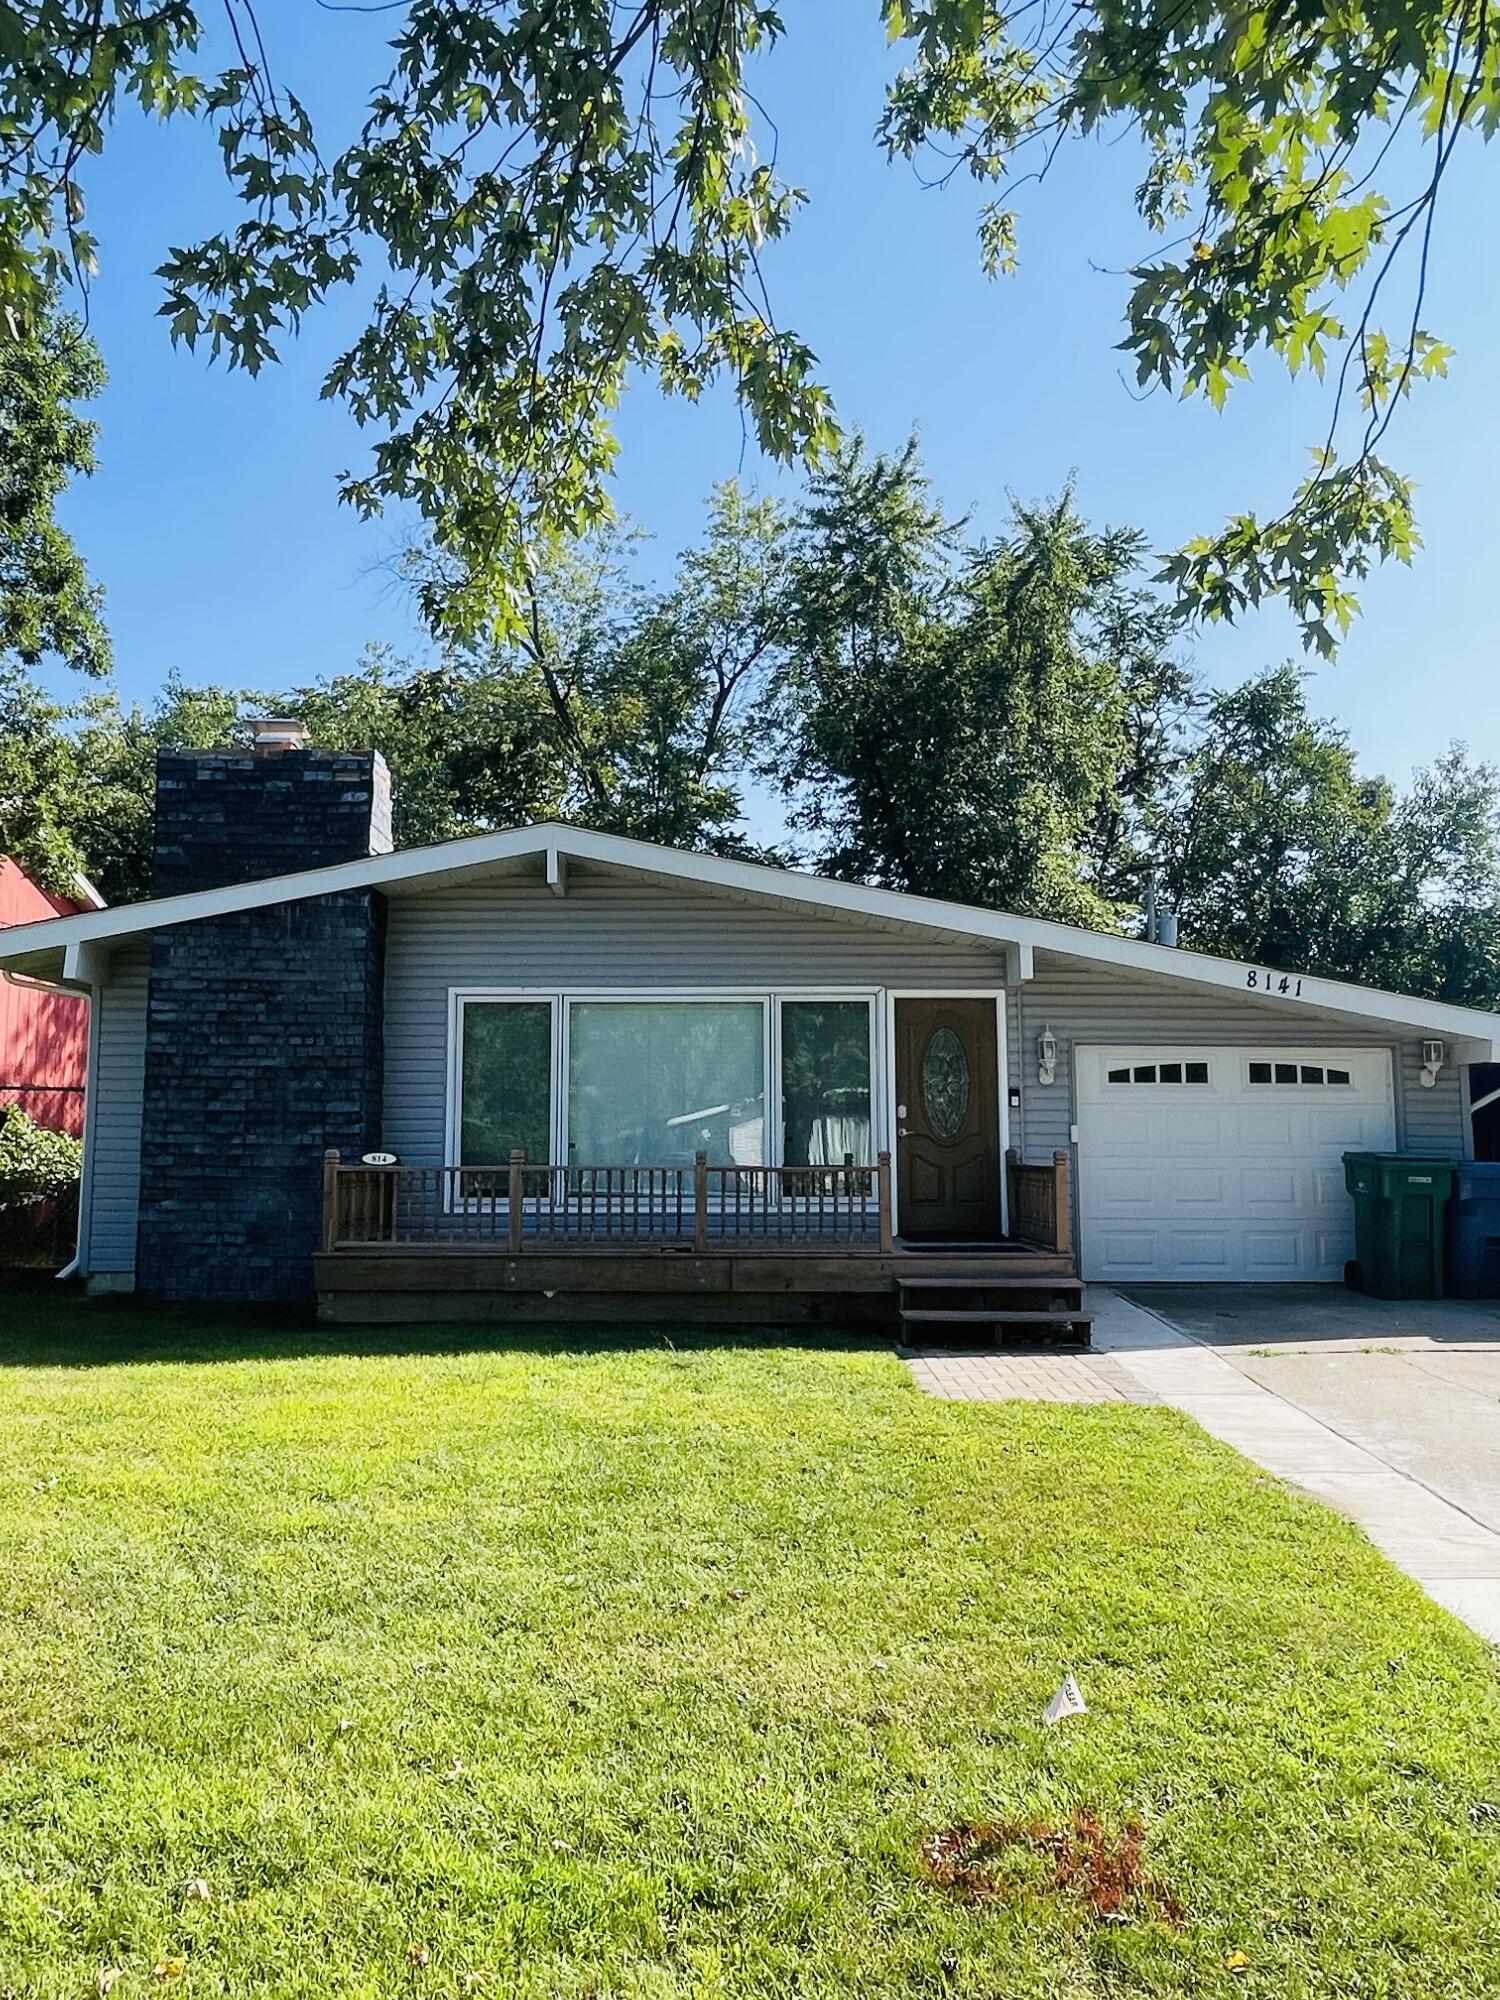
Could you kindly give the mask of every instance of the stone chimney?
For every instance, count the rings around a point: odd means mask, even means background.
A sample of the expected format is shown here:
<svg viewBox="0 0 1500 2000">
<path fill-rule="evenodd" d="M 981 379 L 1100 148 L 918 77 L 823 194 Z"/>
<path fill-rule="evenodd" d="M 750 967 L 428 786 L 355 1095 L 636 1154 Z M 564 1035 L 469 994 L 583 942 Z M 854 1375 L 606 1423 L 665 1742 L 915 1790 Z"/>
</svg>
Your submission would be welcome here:
<svg viewBox="0 0 1500 2000">
<path fill-rule="evenodd" d="M 306 729 L 295 721 L 268 719 L 252 723 L 250 749 L 164 750 L 157 754 L 152 894 L 159 898 L 348 861 L 392 851 L 390 775 L 382 757 L 375 751 L 334 752 L 307 747 Z"/>
</svg>

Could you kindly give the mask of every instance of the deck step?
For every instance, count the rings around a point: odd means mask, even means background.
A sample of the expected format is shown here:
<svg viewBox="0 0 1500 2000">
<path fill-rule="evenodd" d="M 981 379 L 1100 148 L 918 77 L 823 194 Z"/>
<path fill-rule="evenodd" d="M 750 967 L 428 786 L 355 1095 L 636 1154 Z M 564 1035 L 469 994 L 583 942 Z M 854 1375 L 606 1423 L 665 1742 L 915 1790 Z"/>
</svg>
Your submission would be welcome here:
<svg viewBox="0 0 1500 2000">
<path fill-rule="evenodd" d="M 1068 1344 L 1086 1348 L 1092 1347 L 1092 1317 L 1077 1312 L 1033 1311 L 1022 1308 L 989 1311 L 974 1309 L 929 1310 L 902 1308 L 899 1317 L 907 1339 L 914 1341 L 921 1338 L 941 1340 L 944 1328 L 950 1330 L 955 1340 L 972 1339 L 977 1326 L 989 1329 L 997 1346 L 1006 1334 L 1031 1335 L 1065 1340 Z"/>
<path fill-rule="evenodd" d="M 1068 1277 L 1049 1277 L 1045 1274 L 985 1276 L 980 1274 L 931 1276 L 900 1274 L 896 1277 L 900 1289 L 987 1290 L 1064 1291 L 1082 1294 L 1082 1280 Z"/>
<path fill-rule="evenodd" d="M 918 1309 L 902 1308 L 899 1315 L 902 1321 L 972 1323 L 1062 1324 L 1069 1325 L 1081 1323 L 1086 1316 L 1071 1311 L 1035 1310 L 1025 1308 L 979 1309 L 958 1308 L 950 1309 Z"/>
</svg>

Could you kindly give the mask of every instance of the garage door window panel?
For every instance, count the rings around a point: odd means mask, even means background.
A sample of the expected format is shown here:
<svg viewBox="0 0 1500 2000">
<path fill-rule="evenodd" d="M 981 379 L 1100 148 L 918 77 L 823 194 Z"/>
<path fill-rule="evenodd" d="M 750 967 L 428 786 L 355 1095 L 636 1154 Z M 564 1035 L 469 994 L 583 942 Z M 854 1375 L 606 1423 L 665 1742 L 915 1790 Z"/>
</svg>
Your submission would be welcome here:
<svg viewBox="0 0 1500 2000">
<path fill-rule="evenodd" d="M 1352 1077 L 1347 1068 L 1304 1063 L 1253 1061 L 1247 1065 L 1247 1081 L 1253 1087 L 1352 1087 Z"/>
<path fill-rule="evenodd" d="M 1211 1082 L 1210 1067 L 1204 1060 L 1183 1060 L 1108 1068 L 1106 1080 L 1109 1085 L 1207 1085 Z"/>
</svg>

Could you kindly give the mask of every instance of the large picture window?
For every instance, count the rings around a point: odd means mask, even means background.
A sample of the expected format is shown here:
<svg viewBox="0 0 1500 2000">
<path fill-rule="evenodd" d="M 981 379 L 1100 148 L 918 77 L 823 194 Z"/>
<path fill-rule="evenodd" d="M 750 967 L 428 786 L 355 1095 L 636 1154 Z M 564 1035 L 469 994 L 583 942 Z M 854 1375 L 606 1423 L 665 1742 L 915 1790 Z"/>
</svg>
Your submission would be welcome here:
<svg viewBox="0 0 1500 2000">
<path fill-rule="evenodd" d="M 540 1165 L 689 1167 L 701 1150 L 713 1165 L 812 1167 L 874 1164 L 876 1153 L 874 1009 L 870 997 L 775 995 L 630 997 L 474 993 L 456 994 L 451 1158 L 465 1167 L 504 1167 L 514 1149 Z"/>
<path fill-rule="evenodd" d="M 580 1000 L 571 1005 L 569 1019 L 568 1157 L 571 1165 L 688 1165 L 701 1149 L 714 1164 L 762 1164 L 765 1160 L 765 1009 L 760 1001 L 675 1001 L 625 1002 Z"/>
</svg>

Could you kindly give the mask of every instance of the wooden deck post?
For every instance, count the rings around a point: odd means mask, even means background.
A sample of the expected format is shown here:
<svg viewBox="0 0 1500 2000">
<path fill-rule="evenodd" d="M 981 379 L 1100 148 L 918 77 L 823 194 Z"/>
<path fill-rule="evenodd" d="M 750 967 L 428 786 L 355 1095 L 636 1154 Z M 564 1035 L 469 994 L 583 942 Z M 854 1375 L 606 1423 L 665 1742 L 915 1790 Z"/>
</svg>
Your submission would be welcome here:
<svg viewBox="0 0 1500 2000">
<path fill-rule="evenodd" d="M 708 1162 L 706 1150 L 698 1150 L 694 1159 L 694 1249 L 699 1254 L 706 1252 L 708 1245 Z"/>
<path fill-rule="evenodd" d="M 339 1189 L 338 1176 L 340 1153 L 337 1148 L 325 1150 L 323 1161 L 322 1247 L 325 1253 L 333 1251 L 338 1239 L 337 1217 Z"/>
<path fill-rule="evenodd" d="M 1070 1158 L 1068 1151 L 1058 1150 L 1053 1155 L 1054 1175 L 1054 1216 L 1055 1248 L 1059 1253 L 1070 1254 L 1072 1245 L 1071 1220 Z"/>
<path fill-rule="evenodd" d="M 891 1167 L 892 1157 L 889 1151 L 882 1150 L 877 1157 L 877 1185 L 879 1244 L 880 1251 L 887 1254 L 893 1249 L 893 1223 L 892 1184 Z"/>
<path fill-rule="evenodd" d="M 523 1171 L 524 1153 L 522 1149 L 512 1149 L 509 1156 L 508 1191 L 508 1241 L 509 1255 L 518 1256 L 523 1248 L 524 1199 L 524 1184 Z"/>
</svg>

